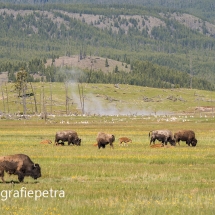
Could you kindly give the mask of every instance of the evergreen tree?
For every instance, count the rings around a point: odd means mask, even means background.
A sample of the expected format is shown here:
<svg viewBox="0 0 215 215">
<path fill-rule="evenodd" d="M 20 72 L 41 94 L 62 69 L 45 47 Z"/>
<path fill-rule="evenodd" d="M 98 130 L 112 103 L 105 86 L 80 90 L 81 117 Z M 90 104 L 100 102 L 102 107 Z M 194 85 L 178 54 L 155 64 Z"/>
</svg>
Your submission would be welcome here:
<svg viewBox="0 0 215 215">
<path fill-rule="evenodd" d="M 109 67 L 108 61 L 106 57 L 105 63 L 105 67 Z"/>
</svg>

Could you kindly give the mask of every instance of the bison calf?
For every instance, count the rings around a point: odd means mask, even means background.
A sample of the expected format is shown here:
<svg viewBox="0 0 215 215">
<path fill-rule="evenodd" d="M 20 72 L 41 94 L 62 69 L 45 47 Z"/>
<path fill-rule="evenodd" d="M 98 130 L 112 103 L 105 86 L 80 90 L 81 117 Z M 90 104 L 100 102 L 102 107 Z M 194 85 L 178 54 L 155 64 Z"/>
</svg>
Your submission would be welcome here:
<svg viewBox="0 0 215 215">
<path fill-rule="evenodd" d="M 124 137 L 122 137 L 118 139 L 119 141 L 119 145 L 121 146 L 123 142 L 125 147 L 126 144 L 128 147 L 128 142 L 132 143 L 132 140 L 130 138 Z"/>
<path fill-rule="evenodd" d="M 81 140 L 78 136 L 77 132 L 75 131 L 71 131 L 71 130 L 69 131 L 60 131 L 56 133 L 55 138 L 55 144 L 57 145 L 59 144 L 64 145 L 64 141 L 65 143 L 67 140 L 69 146 L 72 143 L 74 145 L 80 146 L 81 144 Z M 59 142 L 60 141 L 62 142 Z"/>
<path fill-rule="evenodd" d="M 174 137 L 177 144 L 178 142 L 178 145 L 180 145 L 180 141 L 186 141 L 186 145 L 187 143 L 189 147 L 190 145 L 191 144 L 194 148 L 197 144 L 197 138 L 196 140 L 194 131 L 190 130 L 181 130 L 179 131 L 175 133 L 174 132 Z"/>
<path fill-rule="evenodd" d="M 106 148 L 104 147 L 108 144 L 110 144 L 111 148 L 113 148 L 113 143 L 115 140 L 115 136 L 111 134 L 107 134 L 105 133 L 99 132 L 96 139 L 98 146 L 99 150 L 102 146 L 102 148 Z"/>
<path fill-rule="evenodd" d="M 3 182 L 5 182 L 4 177 L 4 171 L 11 175 L 11 174 L 18 175 L 18 178 L 19 182 L 23 182 L 25 176 L 30 176 L 35 179 L 41 177 L 41 169 L 39 165 L 32 162 L 30 158 L 26 155 L 22 154 L 14 154 L 16 155 L 1 156 L 0 159 L 0 176 Z"/>
<path fill-rule="evenodd" d="M 42 144 L 52 144 L 52 141 L 48 139 L 44 140 L 43 140 L 39 143 Z"/>
</svg>

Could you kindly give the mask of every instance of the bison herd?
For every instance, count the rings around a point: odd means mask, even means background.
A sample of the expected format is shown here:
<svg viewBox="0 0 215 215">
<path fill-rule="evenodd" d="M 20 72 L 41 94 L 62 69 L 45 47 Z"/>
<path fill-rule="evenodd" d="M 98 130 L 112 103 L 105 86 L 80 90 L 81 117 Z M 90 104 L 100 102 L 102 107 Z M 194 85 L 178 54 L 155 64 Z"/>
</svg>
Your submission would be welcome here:
<svg viewBox="0 0 215 215">
<path fill-rule="evenodd" d="M 185 141 L 188 146 L 192 145 L 194 148 L 197 144 L 197 138 L 196 140 L 194 131 L 190 130 L 179 130 L 179 131 L 174 133 L 174 136 L 173 133 L 169 130 L 155 130 L 149 132 L 149 138 L 151 135 L 150 144 L 151 145 L 152 141 L 155 145 L 155 140 L 161 141 L 163 146 L 165 145 L 163 144 L 167 145 L 168 141 L 172 146 L 176 146 L 176 144 L 180 145 L 180 141 Z"/>
<path fill-rule="evenodd" d="M 168 144 L 169 142 L 171 146 L 176 146 L 176 144 L 180 145 L 180 141 L 185 141 L 188 146 L 192 145 L 193 147 L 197 145 L 197 138 L 196 140 L 194 131 L 190 130 L 180 130 L 174 133 L 174 134 L 169 130 L 154 130 L 149 132 L 150 144 L 150 146 L 152 141 L 154 145 L 156 140 L 161 141 L 163 146 Z M 81 144 L 81 140 L 78 136 L 77 132 L 75 131 L 60 131 L 56 133 L 55 138 L 55 144 L 58 145 L 64 145 L 64 142 L 68 142 L 68 146 L 69 144 L 80 146 Z M 113 143 L 115 140 L 115 136 L 112 134 L 102 133 L 104 132 L 99 132 L 97 135 L 96 139 L 97 143 L 93 145 L 98 147 L 99 148 L 105 148 L 108 143 L 112 149 L 113 147 Z M 131 139 L 126 137 L 122 137 L 118 139 L 119 141 L 119 145 L 123 145 L 121 144 L 127 145 L 128 143 L 132 143 Z"/>
<path fill-rule="evenodd" d="M 23 182 L 25 176 L 30 176 L 35 179 L 41 177 L 41 169 L 39 164 L 33 162 L 27 155 L 21 154 L 17 154 L 13 155 L 5 156 L 0 157 L 0 177 L 4 183 L 4 172 L 6 172 L 11 175 L 11 174 L 18 175 L 19 182 Z M 172 146 L 176 146 L 176 144 L 180 145 L 180 141 L 185 141 L 187 145 L 195 147 L 197 145 L 197 141 L 194 131 L 190 130 L 182 130 L 178 131 L 173 134 L 170 130 L 154 130 L 149 132 L 150 144 L 151 145 L 152 141 L 154 146 L 156 140 L 162 142 L 161 146 L 167 145 L 168 142 Z M 81 146 L 81 140 L 78 136 L 77 131 L 58 131 L 55 136 L 55 145 L 64 145 L 65 142 L 68 142 L 68 145 L 72 145 Z M 109 144 L 112 149 L 114 140 L 115 142 L 115 137 L 113 134 L 109 134 L 101 132 L 98 132 L 96 139 L 96 144 L 93 144 L 99 147 L 97 149 L 104 148 Z M 130 143 L 132 143 L 131 139 L 126 137 L 122 137 L 118 139 L 119 141 L 119 145 Z M 40 143 L 46 143 L 51 144 L 51 140 L 47 140 Z"/>
</svg>

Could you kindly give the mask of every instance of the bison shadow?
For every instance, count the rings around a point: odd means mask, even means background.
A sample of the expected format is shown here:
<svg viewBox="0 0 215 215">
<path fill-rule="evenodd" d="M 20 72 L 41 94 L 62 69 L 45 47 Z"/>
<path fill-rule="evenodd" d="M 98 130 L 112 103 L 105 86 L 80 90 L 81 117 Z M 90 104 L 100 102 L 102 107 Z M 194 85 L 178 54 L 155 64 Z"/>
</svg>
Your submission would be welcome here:
<svg viewBox="0 0 215 215">
<path fill-rule="evenodd" d="M 16 181 L 12 180 L 10 181 L 6 181 L 4 182 L 0 181 L 0 184 L 13 184 L 11 185 L 16 184 L 36 184 L 41 183 L 39 181 L 29 182 L 19 182 L 18 180 Z"/>
</svg>

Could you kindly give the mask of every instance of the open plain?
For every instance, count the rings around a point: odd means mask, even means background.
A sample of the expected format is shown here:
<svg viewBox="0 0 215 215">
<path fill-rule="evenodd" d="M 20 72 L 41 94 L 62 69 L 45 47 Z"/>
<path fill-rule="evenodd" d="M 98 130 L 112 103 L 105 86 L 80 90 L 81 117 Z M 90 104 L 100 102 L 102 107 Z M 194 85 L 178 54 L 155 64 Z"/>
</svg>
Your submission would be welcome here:
<svg viewBox="0 0 215 215">
<path fill-rule="evenodd" d="M 17 176 L 5 174 L 6 183 L 0 183 L 1 198 L 0 202 L 1 214 L 112 214 L 205 214 L 213 214 L 215 208 L 214 203 L 215 199 L 214 192 L 215 175 L 214 171 L 215 165 L 215 140 L 214 117 L 181 115 L 171 116 L 162 115 L 158 116 L 151 115 L 147 116 L 68 116 L 55 117 L 55 122 L 44 121 L 35 116 L 30 119 L 15 120 L 1 119 L 0 124 L 1 137 L 0 146 L 1 155 L 21 153 L 27 154 L 34 161 L 41 165 L 42 177 L 34 181 L 31 177 L 26 177 L 24 183 L 18 183 Z M 191 129 L 195 131 L 198 142 L 197 147 L 188 147 L 183 141 L 180 146 L 165 148 L 150 148 L 148 134 L 150 130 L 168 128 L 174 132 L 180 129 Z M 57 130 L 76 130 L 82 141 L 82 146 L 59 146 L 54 146 L 54 137 Z M 94 147 L 96 136 L 99 131 L 115 134 L 114 149 L 110 149 L 109 144 L 104 150 Z M 120 146 L 117 141 L 120 136 L 126 136 L 132 139 L 132 143 L 127 146 Z M 35 195 L 27 196 L 29 190 L 40 195 L 39 191 L 49 193 L 36 198 Z M 40 144 L 42 140 L 52 140 L 52 144 Z M 15 196 L 11 195 L 15 192 L 20 192 Z M 13 190 L 9 197 L 9 190 Z"/>
</svg>

